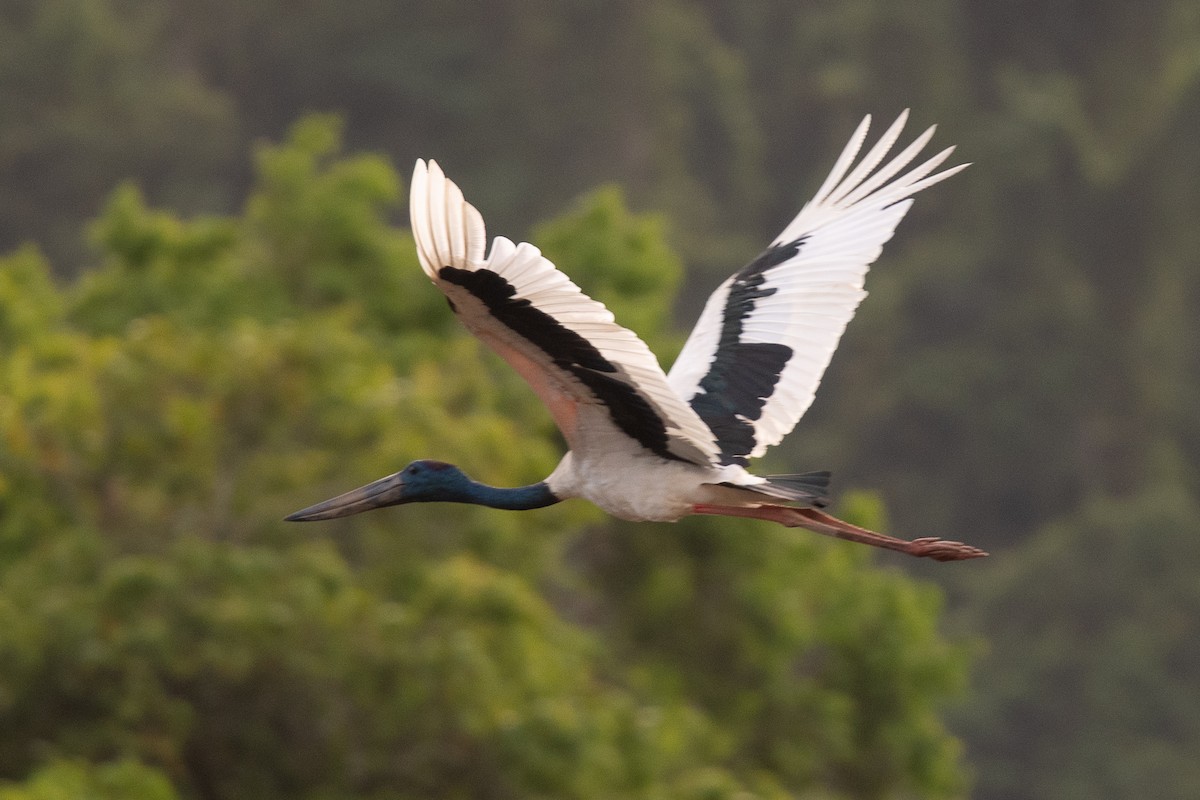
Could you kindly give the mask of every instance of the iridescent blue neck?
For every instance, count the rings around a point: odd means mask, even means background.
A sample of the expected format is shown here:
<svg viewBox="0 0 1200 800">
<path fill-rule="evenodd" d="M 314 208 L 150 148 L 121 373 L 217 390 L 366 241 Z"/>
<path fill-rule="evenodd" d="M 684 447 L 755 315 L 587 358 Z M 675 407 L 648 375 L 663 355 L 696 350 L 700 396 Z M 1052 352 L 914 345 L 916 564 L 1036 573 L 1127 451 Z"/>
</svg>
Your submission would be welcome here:
<svg viewBox="0 0 1200 800">
<path fill-rule="evenodd" d="M 541 508 L 558 503 L 560 499 L 553 494 L 545 482 L 514 488 L 495 487 L 473 481 L 470 481 L 453 501 L 487 506 L 493 508 L 507 510 L 528 510 Z"/>
<path fill-rule="evenodd" d="M 560 501 L 545 482 L 514 488 L 497 488 L 471 480 L 457 467 L 440 461 L 422 460 L 413 462 L 403 470 L 290 515 L 286 519 L 290 521 L 312 521 L 348 516 L 373 509 L 415 502 L 452 502 L 473 504 L 508 510 L 522 510 L 542 508 Z"/>
</svg>

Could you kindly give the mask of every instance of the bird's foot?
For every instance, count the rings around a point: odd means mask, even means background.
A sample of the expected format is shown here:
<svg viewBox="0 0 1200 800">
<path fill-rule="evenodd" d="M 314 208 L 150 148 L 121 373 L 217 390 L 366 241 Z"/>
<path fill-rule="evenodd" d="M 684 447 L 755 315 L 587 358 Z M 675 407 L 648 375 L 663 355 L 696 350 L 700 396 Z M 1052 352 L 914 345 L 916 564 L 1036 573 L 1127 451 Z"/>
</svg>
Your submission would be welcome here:
<svg viewBox="0 0 1200 800">
<path fill-rule="evenodd" d="M 909 541 L 904 551 L 916 557 L 928 557 L 940 562 L 962 560 L 985 557 L 989 554 L 978 548 L 960 542 L 944 540 L 933 537 L 925 537 Z"/>
</svg>

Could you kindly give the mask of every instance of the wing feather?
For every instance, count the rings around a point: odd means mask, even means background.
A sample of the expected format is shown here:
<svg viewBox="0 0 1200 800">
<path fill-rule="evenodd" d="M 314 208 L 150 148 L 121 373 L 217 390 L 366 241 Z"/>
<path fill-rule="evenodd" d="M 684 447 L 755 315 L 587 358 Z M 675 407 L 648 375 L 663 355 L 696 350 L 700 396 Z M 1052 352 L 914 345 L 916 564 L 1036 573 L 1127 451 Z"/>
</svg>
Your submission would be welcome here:
<svg viewBox="0 0 1200 800">
<path fill-rule="evenodd" d="M 674 392 L 651 350 L 631 331 L 617 324 L 608 308 L 587 296 L 532 245 L 497 236 L 484 259 L 485 227 L 482 218 L 434 162 L 417 161 L 411 186 L 410 215 L 421 268 L 448 297 L 457 315 L 472 332 L 504 358 L 524 377 L 548 408 L 572 448 L 577 450 L 595 439 L 580 427 L 579 405 L 602 407 L 617 430 L 663 457 L 708 466 L 718 454 L 714 436 L 695 411 Z"/>
<path fill-rule="evenodd" d="M 905 110 L 857 165 L 853 164 L 866 138 L 870 117 L 864 118 L 812 200 L 757 259 L 725 281 L 712 295 L 668 376 L 668 383 L 693 406 L 717 436 L 723 464 L 745 464 L 787 435 L 809 407 L 847 323 L 866 294 L 863 288 L 865 273 L 912 204 L 911 196 L 965 168 L 966 164 L 934 172 L 954 151 L 950 147 L 904 172 L 934 135 L 932 126 L 885 164 L 884 160 L 898 139 L 909 114 Z"/>
</svg>

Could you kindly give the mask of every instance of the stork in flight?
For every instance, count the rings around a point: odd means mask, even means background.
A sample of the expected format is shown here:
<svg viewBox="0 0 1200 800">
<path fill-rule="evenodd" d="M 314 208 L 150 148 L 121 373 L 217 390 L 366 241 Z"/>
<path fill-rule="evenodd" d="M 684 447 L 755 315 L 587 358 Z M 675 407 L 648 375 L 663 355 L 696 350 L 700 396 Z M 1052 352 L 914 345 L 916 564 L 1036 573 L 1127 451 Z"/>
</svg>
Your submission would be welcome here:
<svg viewBox="0 0 1200 800">
<path fill-rule="evenodd" d="M 760 477 L 746 470 L 748 462 L 782 440 L 807 410 L 844 329 L 863 297 L 864 274 L 911 205 L 912 195 L 962 170 L 966 164 L 933 173 L 952 153 L 951 147 L 903 173 L 933 135 L 932 127 L 878 169 L 906 123 L 906 110 L 855 166 L 871 117 L 863 120 L 815 196 L 764 252 L 729 278 L 713 293 L 669 374 L 637 335 L 616 323 L 606 307 L 587 296 L 532 245 L 497 236 L 485 257 L 485 222 L 435 162 L 417 161 L 411 185 L 410 216 L 421 266 L 468 329 L 505 359 L 529 384 L 548 409 L 570 448 L 557 467 L 543 482 L 517 488 L 497 488 L 475 482 L 453 465 L 427 459 L 413 462 L 399 472 L 288 516 L 289 521 L 323 520 L 409 502 L 459 502 L 512 510 L 537 509 L 571 498 L 585 498 L 614 516 L 634 521 L 674 521 L 692 513 L 759 519 L 941 561 L 976 558 L 987 554 L 966 544 L 926 537 L 908 542 L 851 525 L 820 510 L 827 500 L 828 471 Z"/>
</svg>

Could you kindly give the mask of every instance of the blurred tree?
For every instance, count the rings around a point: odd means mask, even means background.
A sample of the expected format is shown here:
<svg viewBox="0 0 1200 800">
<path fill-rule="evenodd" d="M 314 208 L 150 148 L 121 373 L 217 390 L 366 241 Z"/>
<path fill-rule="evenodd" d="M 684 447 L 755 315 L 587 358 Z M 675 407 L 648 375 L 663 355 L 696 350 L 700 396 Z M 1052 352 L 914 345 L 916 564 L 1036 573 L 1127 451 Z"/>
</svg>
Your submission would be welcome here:
<svg viewBox="0 0 1200 800">
<path fill-rule="evenodd" d="M 167 20 L 160 3 L 121 3 L 115 0 L 49 0 L 33 3 L 5 3 L 0 10 L 0 86 L 4 87 L 4 113 L 0 117 L 0 243 L 5 249 L 35 235 L 62 273 L 77 274 L 84 259 L 83 222 L 96 213 L 96 205 L 118 180 L 137 177 L 157 200 L 187 211 L 227 202 L 228 183 L 221 178 L 237 140 L 233 108 L 185 65 L 178 65 L 164 42 Z"/>
<path fill-rule="evenodd" d="M 460 175 L 473 176 L 478 204 L 497 210 L 489 216 L 504 229 L 519 229 L 563 206 L 572 195 L 599 182 L 618 178 L 643 202 L 670 212 L 688 235 L 681 239 L 688 255 L 704 260 L 730 229 L 723 214 L 749 218 L 761 183 L 756 160 L 758 136 L 740 60 L 715 36 L 702 12 L 678 0 L 609 3 L 493 2 L 482 7 L 470 2 L 365 2 L 350 7 L 332 0 L 314 0 L 301 15 L 279 0 L 237 4 L 206 1 L 170 4 L 175 42 L 234 104 L 254 135 L 277 135 L 302 109 L 330 109 L 346 115 L 356 143 L 402 156 L 436 157 Z M 723 153 L 719 162 L 708 158 L 714 148 Z"/>
<path fill-rule="evenodd" d="M 1200 792 L 1200 770 L 1193 755 L 1200 749 L 1200 701 L 1193 689 L 1200 662 L 1200 596 L 1196 590 L 1195 565 L 1200 559 L 1200 541 L 1195 534 L 1200 515 L 1194 495 L 1180 487 L 1167 485 L 1138 495 L 1128 501 L 1096 500 L 1077 514 L 1053 524 L 979 585 L 978 611 L 970 617 L 975 626 L 994 632 L 994 643 L 975 678 L 981 690 L 963 724 L 975 746 L 973 761 L 980 773 L 980 799 L 1022 797 L 1070 800 L 1098 797 L 1191 798 Z"/>
<path fill-rule="evenodd" d="M 55 761 L 40 769 L 22 785 L 0 784 L 0 800 L 126 800 L 175 800 L 179 797 L 163 773 L 138 763 L 127 760 L 96 765 L 87 762 L 67 761 Z"/>
<path fill-rule="evenodd" d="M 937 593 L 892 573 L 865 570 L 871 554 L 851 548 L 829 548 L 789 530 L 763 527 L 752 530 L 699 518 L 656 533 L 645 525 L 614 524 L 587 532 L 573 547 L 587 581 L 579 590 L 592 598 L 588 614 L 599 622 L 622 661 L 635 665 L 636 680 L 659 695 L 688 697 L 710 713 L 734 740 L 734 761 L 744 769 L 777 775 L 792 792 L 816 783 L 838 797 L 957 796 L 963 785 L 957 743 L 949 738 L 929 697 L 954 691 L 962 677 L 963 651 L 942 641 L 933 622 L 941 609 Z M 848 515 L 869 526 L 883 521 L 851 502 Z"/>
<path fill-rule="evenodd" d="M 314 119 L 284 147 L 249 147 L 310 109 L 343 111 L 353 143 L 392 154 L 401 163 L 432 154 L 459 176 L 496 231 L 516 236 L 593 185 L 618 181 L 634 206 L 663 209 L 663 229 L 627 212 L 611 190 L 582 200 L 566 218 L 536 230 L 548 251 L 667 355 L 674 349 L 660 304 L 679 278 L 663 236 L 689 267 L 677 307 L 686 322 L 728 271 L 749 260 L 808 198 L 863 112 L 882 123 L 912 105 L 915 127 L 937 120 L 972 169 L 919 202 L 867 282 L 870 293 L 796 436 L 767 458 L 782 468 L 832 467 L 841 485 L 880 487 L 897 534 L 968 535 L 1004 557 L 955 573 L 963 625 L 995 625 L 996 652 L 1023 652 L 1025 631 L 974 605 L 974 580 L 1070 538 L 1095 507 L 1134 508 L 1158 485 L 1199 495 L 1200 287 L 1200 210 L 1200 7 L 1194 1 L 1010 3 L 738 0 L 479 4 L 249 0 L 48 0 L 0 7 L 0 246 L 33 238 L 60 276 L 97 266 L 84 280 L 59 289 L 33 247 L 6 257 L 0 279 L 0 548 L 13 557 L 78 518 L 134 549 L 192 534 L 266 546 L 283 540 L 273 515 L 391 470 L 415 453 L 462 459 L 493 482 L 536 479 L 556 458 L 555 430 L 513 373 L 456 330 L 439 297 L 423 286 L 406 233 L 392 228 L 401 182 L 379 157 L 339 158 L 336 128 Z M 383 518 L 338 525 L 340 551 L 372 591 L 399 591 L 431 560 L 462 553 L 573 599 L 572 570 L 545 567 L 585 546 L 589 511 L 558 508 L 522 517 L 470 510 L 405 509 L 409 530 L 397 537 Z M 1007 752 L 1011 739 L 1041 740 L 1013 693 L 1005 725 L 982 685 L 981 717 L 962 715 L 976 753 Z M 1073 696 L 1098 716 L 1119 703 L 1112 694 L 1081 695 L 1020 658 L 996 666 L 1046 697 Z M 1084 573 L 1094 606 L 1130 578 L 1115 560 Z M 1095 786 L 1085 747 L 1063 748 L 1062 779 Z M 126 176 L 92 230 L 95 259 L 82 251 L 82 222 Z M 568 563 L 599 581 L 603 559 Z M 1003 772 L 987 767 L 980 791 L 1001 780 Z M 1040 609 L 1024 605 L 1028 629 L 1040 624 Z M 691 536 L 722 541 L 702 522 Z M 179 219 L 197 208 L 226 216 Z M 1060 564 L 1066 584 L 1083 567 Z M 1181 744 L 1162 743 L 1164 766 Z M 253 180 L 255 196 L 233 213 Z M 1061 742 L 1087 732 L 1057 729 Z"/>
<path fill-rule="evenodd" d="M 327 546 L 312 544 L 277 550 L 182 539 L 159 555 L 117 555 L 94 536 L 78 535 L 8 569 L 0 615 L 10 633 L 3 646 L 6 726 L 0 744 L 6 773 L 26 766 L 34 743 L 70 758 L 98 759 L 115 750 L 158 764 L 187 797 L 363 797 L 693 796 L 689 767 L 720 758 L 719 739 L 700 716 L 676 704 L 661 709 L 597 679 L 592 666 L 594 643 L 565 623 L 518 578 L 505 576 L 464 555 L 426 566 L 405 602 L 390 601 L 357 585 L 345 562 Z M 48 584 L 57 587 L 55 603 L 41 602 Z M 715 784 L 738 785 L 727 775 Z"/>
</svg>

